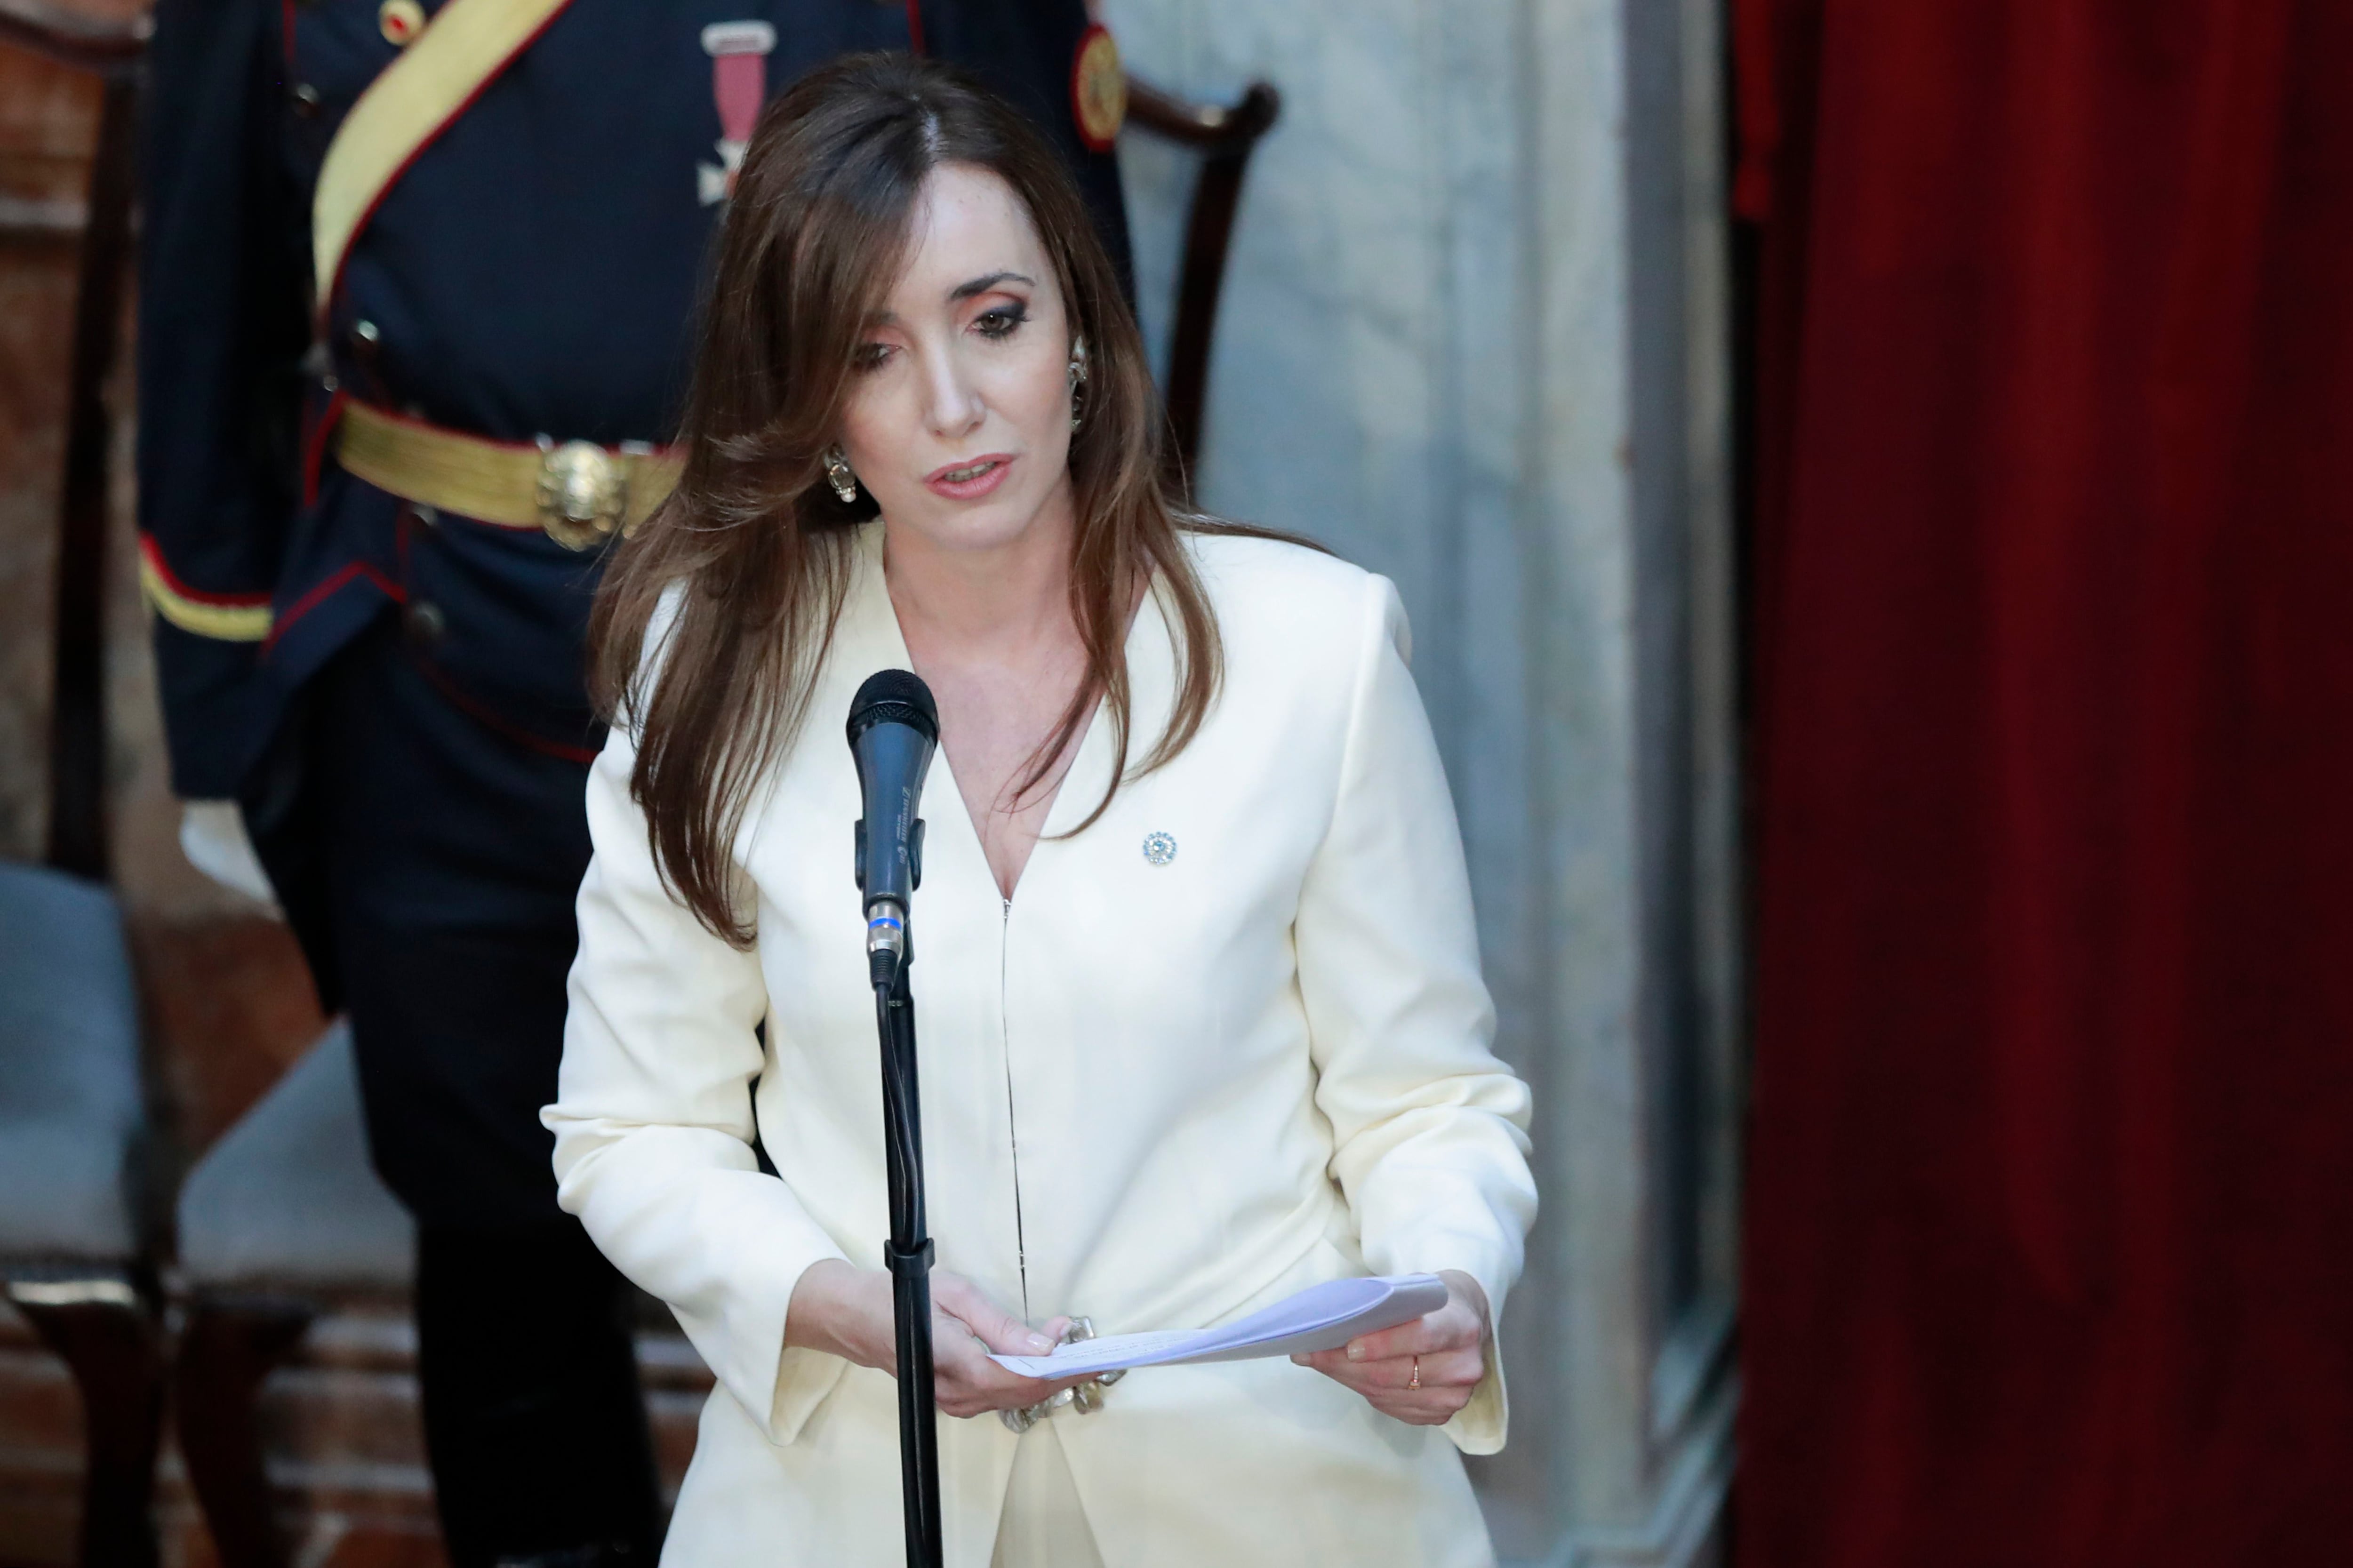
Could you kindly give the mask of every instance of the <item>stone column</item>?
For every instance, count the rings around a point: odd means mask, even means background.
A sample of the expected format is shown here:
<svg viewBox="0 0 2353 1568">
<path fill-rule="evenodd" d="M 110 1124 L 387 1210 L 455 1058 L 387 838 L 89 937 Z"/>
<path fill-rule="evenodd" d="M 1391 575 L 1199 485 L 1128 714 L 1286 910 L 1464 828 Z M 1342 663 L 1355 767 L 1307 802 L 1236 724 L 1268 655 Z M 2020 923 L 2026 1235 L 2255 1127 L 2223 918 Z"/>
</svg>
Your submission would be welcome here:
<svg viewBox="0 0 2353 1568">
<path fill-rule="evenodd" d="M 1504 1051 L 1534 1084 L 1543 1214 L 1503 1330 L 1514 1411 L 1511 1446 L 1472 1469 L 1506 1561 L 1561 1564 L 1677 1564 L 1712 1560 L 1731 1462 L 1741 1004 L 1721 18 L 1709 0 L 1103 0 L 1132 70 L 1191 97 L 1230 99 L 1253 77 L 1281 89 L 1284 113 L 1250 173 L 1218 330 L 1198 489 L 1211 510 L 1307 532 L 1399 584 L 1416 627 L 1415 671 L 1440 737 L 1466 837 Z M 1190 164 L 1132 132 L 1123 143 L 1146 335 L 1164 338 Z"/>
</svg>

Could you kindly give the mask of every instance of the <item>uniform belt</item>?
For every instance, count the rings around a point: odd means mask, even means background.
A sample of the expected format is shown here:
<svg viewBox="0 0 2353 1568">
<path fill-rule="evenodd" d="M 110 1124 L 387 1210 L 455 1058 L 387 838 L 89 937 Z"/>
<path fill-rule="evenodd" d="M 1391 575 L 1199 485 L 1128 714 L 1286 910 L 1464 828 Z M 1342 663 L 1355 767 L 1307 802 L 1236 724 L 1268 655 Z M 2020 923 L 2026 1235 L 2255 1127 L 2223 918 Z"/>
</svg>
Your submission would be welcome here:
<svg viewBox="0 0 2353 1568">
<path fill-rule="evenodd" d="M 499 526 L 541 530 L 569 549 L 587 549 L 617 530 L 628 533 L 665 499 L 678 482 L 682 460 L 672 451 L 632 444 L 611 449 L 586 441 L 523 443 L 498 441 L 443 428 L 353 399 L 343 405 L 336 436 L 337 461 L 354 477 L 413 503 Z"/>
</svg>

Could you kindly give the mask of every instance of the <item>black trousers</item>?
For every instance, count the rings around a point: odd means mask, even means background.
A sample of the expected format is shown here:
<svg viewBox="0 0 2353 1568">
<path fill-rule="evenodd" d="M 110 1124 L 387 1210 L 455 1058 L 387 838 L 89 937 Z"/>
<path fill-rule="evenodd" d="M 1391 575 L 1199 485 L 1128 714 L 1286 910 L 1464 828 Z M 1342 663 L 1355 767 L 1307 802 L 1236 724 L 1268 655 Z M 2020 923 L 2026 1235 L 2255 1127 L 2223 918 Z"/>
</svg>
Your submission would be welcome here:
<svg viewBox="0 0 2353 1568">
<path fill-rule="evenodd" d="M 652 1453 L 630 1333 L 634 1297 L 574 1221 L 535 1226 L 491 1229 L 419 1228 L 417 1305 L 424 1425 L 446 1544 L 454 1568 L 487 1568 L 497 1563 L 537 1560 L 550 1568 L 607 1568 L 632 1562 L 652 1568 L 661 1540 Z"/>
<path fill-rule="evenodd" d="M 246 810 L 327 1001 L 350 1014 L 374 1164 L 419 1222 L 416 1300 L 423 1413 L 439 1510 L 453 1568 L 541 1558 L 578 1564 L 656 1555 L 660 1526 L 651 1446 L 629 1330 L 634 1293 L 555 1202 L 551 1139 L 537 1115 L 554 1097 L 575 933 L 572 902 L 589 854 L 584 811 L 585 763 L 529 746 L 461 710 L 442 694 L 388 614 L 316 677 Z"/>
</svg>

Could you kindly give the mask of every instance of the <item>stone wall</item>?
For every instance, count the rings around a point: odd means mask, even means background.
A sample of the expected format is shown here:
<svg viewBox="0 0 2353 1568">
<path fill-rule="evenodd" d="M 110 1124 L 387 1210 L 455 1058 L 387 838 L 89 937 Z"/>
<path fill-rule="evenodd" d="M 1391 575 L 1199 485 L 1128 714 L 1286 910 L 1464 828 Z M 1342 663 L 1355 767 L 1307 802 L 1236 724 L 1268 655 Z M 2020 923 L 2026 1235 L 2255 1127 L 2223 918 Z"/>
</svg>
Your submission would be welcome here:
<svg viewBox="0 0 2353 1568">
<path fill-rule="evenodd" d="M 1398 582 L 1416 627 L 1414 668 L 1443 748 L 1466 837 L 1503 1049 L 1535 1085 L 1544 1214 L 1503 1331 L 1515 1416 L 1511 1447 L 1473 1468 L 1504 1553 L 1527 1563 L 1684 1563 L 1710 1554 L 1729 1463 L 1739 1002 L 1719 21 L 1712 0 L 1104 0 L 1103 10 L 1135 73 L 1194 98 L 1230 100 L 1254 77 L 1280 89 L 1284 112 L 1250 170 L 1218 331 L 1198 490 L 1210 510 L 1306 532 Z M 1133 132 L 1123 142 L 1146 334 L 1163 340 L 1192 164 Z"/>
</svg>

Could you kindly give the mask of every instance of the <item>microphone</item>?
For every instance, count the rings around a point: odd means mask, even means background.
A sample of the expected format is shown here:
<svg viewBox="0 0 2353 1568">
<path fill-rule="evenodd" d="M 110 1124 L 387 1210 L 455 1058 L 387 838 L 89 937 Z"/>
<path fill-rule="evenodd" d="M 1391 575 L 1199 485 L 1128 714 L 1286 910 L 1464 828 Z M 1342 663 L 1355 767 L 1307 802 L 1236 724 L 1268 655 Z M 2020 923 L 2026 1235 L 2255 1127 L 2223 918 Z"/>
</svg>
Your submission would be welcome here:
<svg viewBox="0 0 2353 1568">
<path fill-rule="evenodd" d="M 936 705 L 925 682 L 910 671 L 886 668 L 867 679 L 853 698 L 847 735 L 860 777 L 864 813 L 856 828 L 854 876 L 864 900 L 871 978 L 876 986 L 895 984 L 907 956 L 907 921 L 913 891 L 920 886 L 923 821 L 917 816 L 923 784 L 938 740 Z"/>
</svg>

